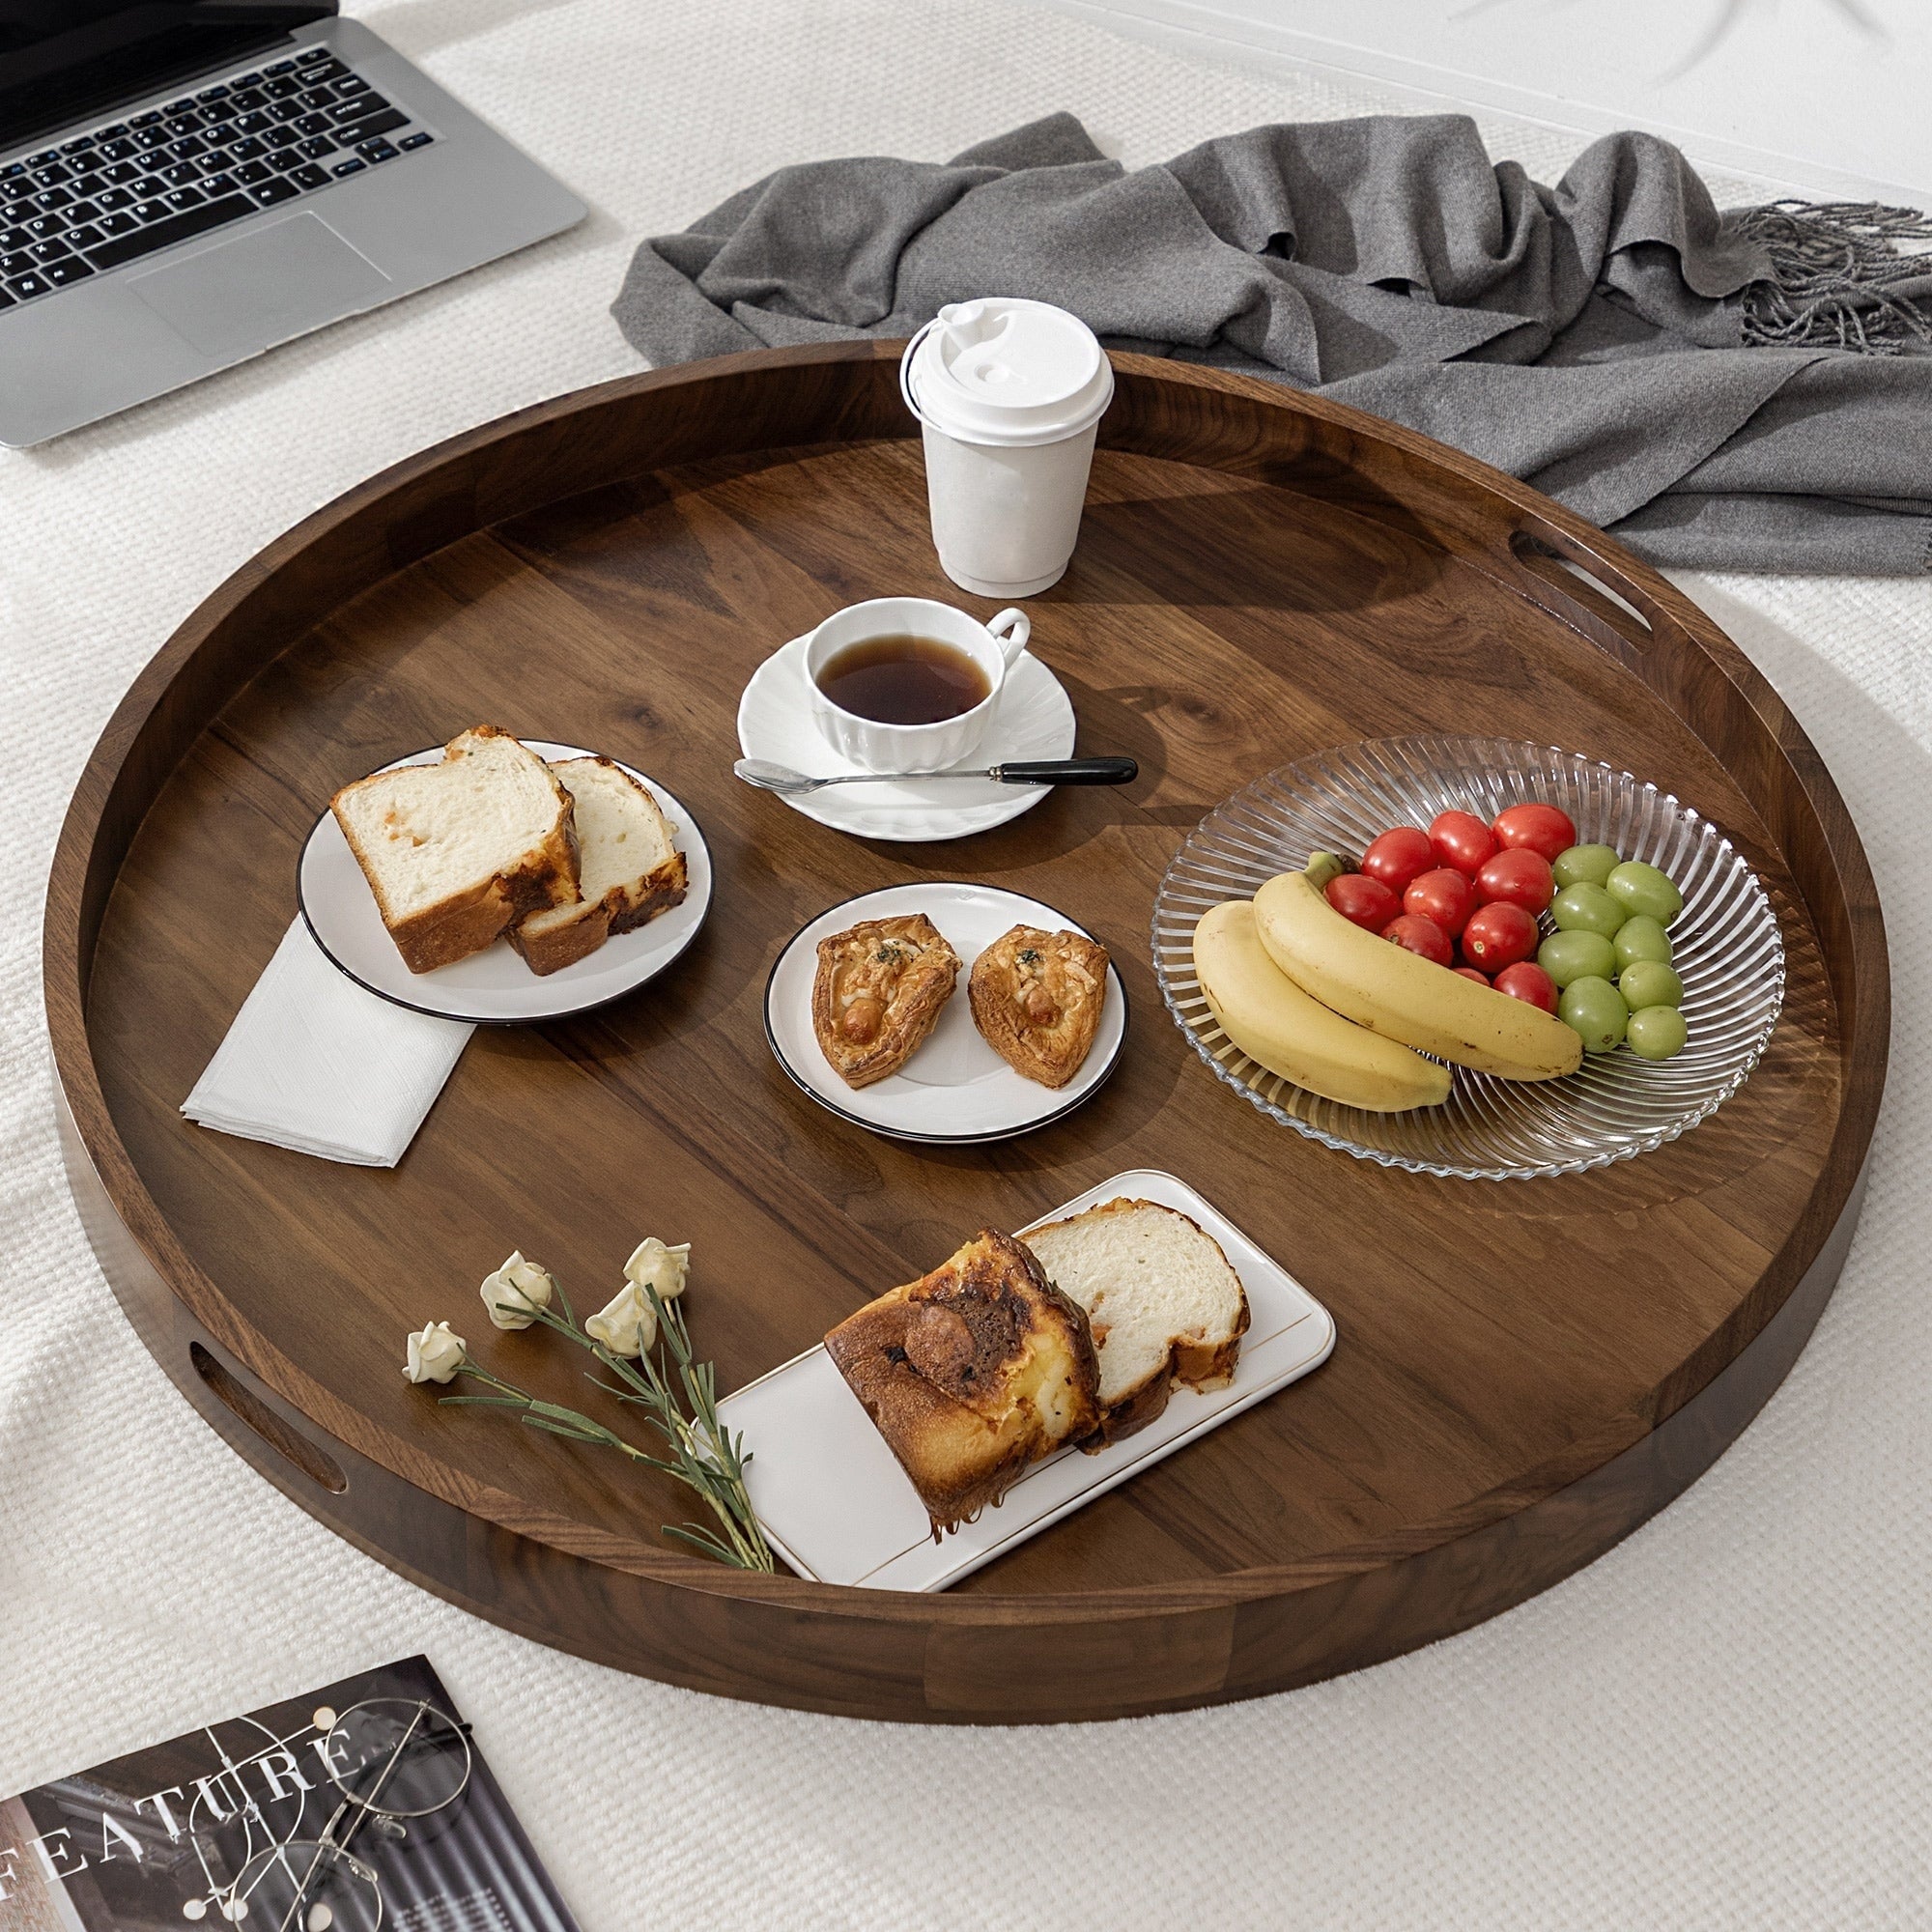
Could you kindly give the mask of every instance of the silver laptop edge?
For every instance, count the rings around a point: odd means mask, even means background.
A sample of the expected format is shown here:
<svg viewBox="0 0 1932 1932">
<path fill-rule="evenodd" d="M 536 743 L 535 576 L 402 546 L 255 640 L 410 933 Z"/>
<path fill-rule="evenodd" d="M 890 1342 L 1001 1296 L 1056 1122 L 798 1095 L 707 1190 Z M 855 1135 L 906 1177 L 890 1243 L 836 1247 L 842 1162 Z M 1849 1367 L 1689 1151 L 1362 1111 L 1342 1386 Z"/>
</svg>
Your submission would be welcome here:
<svg viewBox="0 0 1932 1932">
<path fill-rule="evenodd" d="M 28 447 L 186 384 L 320 327 L 438 283 L 576 225 L 586 205 L 357 21 L 328 17 L 300 28 L 274 48 L 99 111 L 0 156 L 0 166 L 119 118 L 125 121 L 236 73 L 325 46 L 435 138 L 431 143 L 73 284 L 0 311 L 0 444 Z"/>
</svg>

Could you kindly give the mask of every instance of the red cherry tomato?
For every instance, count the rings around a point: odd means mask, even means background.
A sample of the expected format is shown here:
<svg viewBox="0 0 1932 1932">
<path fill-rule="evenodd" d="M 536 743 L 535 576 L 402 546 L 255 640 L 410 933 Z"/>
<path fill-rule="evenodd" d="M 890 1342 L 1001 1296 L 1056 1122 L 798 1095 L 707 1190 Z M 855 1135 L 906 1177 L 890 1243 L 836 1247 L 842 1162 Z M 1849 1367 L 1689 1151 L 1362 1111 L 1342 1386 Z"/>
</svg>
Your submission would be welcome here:
<svg viewBox="0 0 1932 1932">
<path fill-rule="evenodd" d="M 1402 909 L 1405 913 L 1434 920 L 1452 940 L 1462 932 L 1478 902 L 1472 885 L 1462 873 L 1444 867 L 1422 873 L 1409 883 L 1403 896 Z"/>
<path fill-rule="evenodd" d="M 1463 954 L 1471 964 L 1492 975 L 1527 959 L 1536 950 L 1540 936 L 1535 919 L 1520 906 L 1501 900 L 1481 907 L 1470 919 L 1463 934 Z"/>
<path fill-rule="evenodd" d="M 1555 895 L 1555 883 L 1550 864 L 1540 852 L 1525 846 L 1502 849 L 1486 862 L 1475 876 L 1475 895 L 1480 902 L 1505 901 L 1519 905 L 1533 916 L 1547 909 Z"/>
<path fill-rule="evenodd" d="M 1391 923 L 1383 931 L 1382 937 L 1444 967 L 1451 965 L 1453 954 L 1450 938 L 1440 925 L 1429 918 L 1417 915 L 1404 915 Z"/>
<path fill-rule="evenodd" d="M 1509 808 L 1497 816 L 1491 827 L 1497 843 L 1505 849 L 1528 849 L 1552 864 L 1559 855 L 1578 841 L 1574 821 L 1559 809 L 1540 803 L 1527 803 Z"/>
<path fill-rule="evenodd" d="M 1452 968 L 1457 975 L 1486 986 L 1492 983 L 1488 977 L 1473 967 L 1463 965 Z"/>
<path fill-rule="evenodd" d="M 1449 810 L 1436 815 L 1429 830 L 1429 840 L 1438 866 L 1448 867 L 1472 878 L 1496 848 L 1496 842 L 1488 826 L 1472 814 L 1459 810 Z"/>
<path fill-rule="evenodd" d="M 1532 961 L 1522 961 L 1507 967 L 1497 973 L 1492 982 L 1496 990 L 1534 1006 L 1554 1015 L 1558 1009 L 1559 993 L 1554 981 L 1543 968 Z"/>
<path fill-rule="evenodd" d="M 1364 854 L 1360 868 L 1363 873 L 1381 882 L 1399 895 L 1413 878 L 1436 863 L 1427 835 L 1413 827 L 1399 827 L 1385 832 L 1373 841 Z"/>
<path fill-rule="evenodd" d="M 1358 872 L 1342 874 L 1330 880 L 1325 889 L 1325 895 L 1331 906 L 1347 920 L 1373 932 L 1380 933 L 1402 911 L 1402 905 L 1396 894 L 1378 879 Z"/>
</svg>

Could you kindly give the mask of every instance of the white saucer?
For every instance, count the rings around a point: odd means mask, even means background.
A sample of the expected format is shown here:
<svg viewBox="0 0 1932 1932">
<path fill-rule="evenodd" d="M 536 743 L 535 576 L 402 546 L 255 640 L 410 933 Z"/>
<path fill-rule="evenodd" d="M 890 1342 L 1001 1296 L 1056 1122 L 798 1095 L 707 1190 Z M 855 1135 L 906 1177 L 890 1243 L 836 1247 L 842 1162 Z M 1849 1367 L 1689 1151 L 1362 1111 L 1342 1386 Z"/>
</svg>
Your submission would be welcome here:
<svg viewBox="0 0 1932 1932">
<path fill-rule="evenodd" d="M 1053 787 L 955 780 L 914 781 L 840 786 L 782 801 L 821 824 L 858 837 L 890 841 L 935 841 L 964 837 L 1001 825 L 1039 804 Z M 815 727 L 805 699 L 803 659 L 807 639 L 801 637 L 779 648 L 754 671 L 740 699 L 737 729 L 743 753 L 815 776 L 838 776 L 863 769 L 836 753 Z M 1029 651 L 1013 667 L 981 744 L 970 761 L 974 768 L 1005 761 L 1066 758 L 1072 755 L 1077 728 L 1070 699 L 1051 670 Z"/>
<path fill-rule="evenodd" d="M 480 1024 L 532 1023 L 576 1014 L 621 997 L 664 971 L 687 949 L 704 920 L 711 896 L 712 871 L 708 849 L 690 812 L 661 782 L 628 766 L 620 766 L 651 790 L 672 827 L 675 846 L 686 855 L 689 882 L 685 901 L 633 932 L 614 936 L 584 959 L 544 978 L 533 974 L 505 939 L 448 966 L 421 975 L 409 971 L 384 923 L 369 885 L 331 811 L 325 810 L 304 846 L 298 867 L 298 893 L 302 916 L 323 953 L 351 980 L 395 1004 L 433 1015 Z M 579 747 L 526 739 L 526 747 L 549 761 L 594 755 Z M 439 745 L 381 768 L 435 763 L 443 755 Z"/>
<path fill-rule="evenodd" d="M 1127 1029 L 1127 1002 L 1118 972 L 1109 964 L 1100 1026 L 1085 1063 L 1066 1087 L 1052 1090 L 1019 1075 L 980 1036 L 971 1014 L 966 982 L 979 953 L 1017 923 L 1085 932 L 1053 907 L 1002 889 L 968 883 L 931 882 L 883 889 L 838 904 L 804 926 L 780 954 L 768 981 L 765 1003 L 766 1037 L 781 1067 L 807 1094 L 836 1115 L 892 1138 L 926 1143 L 966 1144 L 1003 1139 L 1037 1128 L 1075 1109 L 1106 1080 L 1118 1060 Z M 959 978 L 934 1030 L 900 1071 L 861 1090 L 850 1089 L 825 1059 L 812 1027 L 811 1005 L 818 941 L 864 920 L 923 913 L 952 946 L 962 961 Z"/>
</svg>

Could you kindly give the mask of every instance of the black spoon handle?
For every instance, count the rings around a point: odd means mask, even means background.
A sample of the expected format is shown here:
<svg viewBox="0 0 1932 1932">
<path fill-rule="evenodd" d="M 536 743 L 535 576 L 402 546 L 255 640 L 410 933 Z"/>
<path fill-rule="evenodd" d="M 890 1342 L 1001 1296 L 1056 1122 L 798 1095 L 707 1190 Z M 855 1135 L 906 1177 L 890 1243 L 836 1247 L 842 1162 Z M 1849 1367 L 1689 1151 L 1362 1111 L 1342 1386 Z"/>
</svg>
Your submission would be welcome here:
<svg viewBox="0 0 1932 1932">
<path fill-rule="evenodd" d="M 1110 785 L 1129 783 L 1138 776 L 1137 760 L 1126 756 L 1107 756 L 1057 760 L 1003 763 L 989 769 L 988 776 L 1001 783 L 1048 785 L 1063 784 Z"/>
</svg>

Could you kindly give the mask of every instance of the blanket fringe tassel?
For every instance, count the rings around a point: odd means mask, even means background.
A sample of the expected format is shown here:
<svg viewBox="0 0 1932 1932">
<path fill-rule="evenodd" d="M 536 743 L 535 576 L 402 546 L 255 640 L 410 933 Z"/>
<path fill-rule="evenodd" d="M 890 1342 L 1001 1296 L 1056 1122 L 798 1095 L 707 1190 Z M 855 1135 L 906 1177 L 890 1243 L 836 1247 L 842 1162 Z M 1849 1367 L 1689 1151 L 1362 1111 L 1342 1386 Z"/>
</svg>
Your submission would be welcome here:
<svg viewBox="0 0 1932 1932">
<path fill-rule="evenodd" d="M 1920 211 L 1874 203 L 1781 201 L 1726 213 L 1725 227 L 1764 247 L 1770 255 L 1771 279 L 1751 283 L 1743 291 L 1745 343 L 1788 346 L 1827 345 L 1866 354 L 1889 355 L 1932 349 L 1932 252 L 1901 248 L 1906 242 L 1932 242 L 1932 221 Z"/>
</svg>

